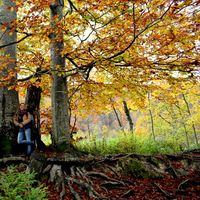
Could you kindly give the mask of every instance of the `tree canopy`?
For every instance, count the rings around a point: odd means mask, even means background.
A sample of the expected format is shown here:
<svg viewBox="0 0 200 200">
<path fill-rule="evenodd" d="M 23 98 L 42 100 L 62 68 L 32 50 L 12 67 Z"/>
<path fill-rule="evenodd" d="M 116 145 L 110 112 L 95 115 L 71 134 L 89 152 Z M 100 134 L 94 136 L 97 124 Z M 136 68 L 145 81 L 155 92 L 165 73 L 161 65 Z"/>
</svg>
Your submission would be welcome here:
<svg viewBox="0 0 200 200">
<path fill-rule="evenodd" d="M 106 106 L 109 106 L 120 98 L 123 100 L 135 100 L 135 104 L 140 107 L 144 107 L 148 90 L 153 92 L 156 88 L 163 89 L 163 85 L 170 85 L 174 88 L 180 87 L 185 90 L 185 84 L 193 84 L 199 81 L 199 14 L 200 2 L 196 0 L 172 0 L 168 1 L 160 0 L 115 0 L 115 1 L 103 0 L 84 1 L 78 0 L 45 0 L 41 1 L 35 0 L 16 0 L 16 6 L 6 8 L 17 11 L 17 18 L 12 21 L 11 25 L 1 22 L 0 27 L 3 35 L 8 32 L 15 32 L 17 35 L 17 41 L 4 44 L 1 40 L 0 50 L 2 53 L 7 46 L 17 45 L 17 64 L 15 68 L 9 70 L 9 74 L 5 76 L 1 77 L 1 85 L 12 82 L 10 89 L 18 90 L 22 86 L 26 87 L 31 84 L 42 87 L 44 94 L 49 94 L 52 81 L 57 76 L 66 79 L 69 101 L 72 111 L 76 112 L 81 110 L 82 114 L 97 111 L 106 110 Z M 60 58 L 64 59 L 65 65 L 57 63 L 52 67 L 52 60 L 50 43 L 52 43 L 52 38 L 55 42 L 62 43 L 62 47 L 57 52 Z M 8 62 L 13 62 L 8 56 L 1 56 L 1 70 L 8 67 Z M 14 82 L 12 80 L 13 74 L 18 74 L 18 80 Z"/>
</svg>

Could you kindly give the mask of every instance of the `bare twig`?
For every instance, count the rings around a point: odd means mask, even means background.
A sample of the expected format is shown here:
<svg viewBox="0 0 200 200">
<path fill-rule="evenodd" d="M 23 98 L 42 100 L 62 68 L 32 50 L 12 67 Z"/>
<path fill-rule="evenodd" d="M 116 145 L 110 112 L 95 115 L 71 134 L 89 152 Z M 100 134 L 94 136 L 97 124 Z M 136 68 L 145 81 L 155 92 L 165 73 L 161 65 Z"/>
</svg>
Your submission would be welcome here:
<svg viewBox="0 0 200 200">
<path fill-rule="evenodd" d="M 174 196 L 170 194 L 163 189 L 162 190 L 161 186 L 156 183 L 153 183 L 153 185 L 157 187 L 158 191 L 165 195 L 167 198 L 173 199 L 174 197 Z"/>
</svg>

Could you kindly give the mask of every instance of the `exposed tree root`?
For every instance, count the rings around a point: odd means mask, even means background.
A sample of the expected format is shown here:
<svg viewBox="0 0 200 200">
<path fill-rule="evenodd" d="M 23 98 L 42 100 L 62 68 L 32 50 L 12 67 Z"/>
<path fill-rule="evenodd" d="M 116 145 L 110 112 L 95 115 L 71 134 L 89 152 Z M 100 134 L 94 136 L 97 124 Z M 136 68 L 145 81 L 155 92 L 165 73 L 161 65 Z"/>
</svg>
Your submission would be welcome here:
<svg viewBox="0 0 200 200">
<path fill-rule="evenodd" d="M 70 182 L 70 180 L 67 181 L 70 191 L 72 194 L 75 200 L 82 200 L 78 193 L 74 190 Z"/>
<path fill-rule="evenodd" d="M 186 184 L 187 186 L 188 184 L 190 180 L 191 179 L 187 179 L 185 180 L 179 184 L 179 185 L 177 190 L 180 191 L 185 188 Z"/>
<path fill-rule="evenodd" d="M 124 183 L 120 181 L 114 182 L 108 181 L 106 181 L 100 184 L 100 185 L 108 189 L 115 188 L 117 188 L 125 186 L 125 184 Z"/>
<path fill-rule="evenodd" d="M 95 178 L 97 178 L 107 180 L 119 182 L 117 180 L 109 177 L 103 173 L 99 172 L 89 171 L 91 172 L 88 172 L 84 175 L 89 176 Z"/>
<path fill-rule="evenodd" d="M 169 160 L 169 164 L 167 168 L 166 167 L 166 171 L 170 174 L 175 178 L 178 178 L 177 172 L 176 171 L 172 165 L 171 164 Z"/>
<path fill-rule="evenodd" d="M 132 154 L 123 154 L 103 156 L 87 156 L 85 155 L 77 156 L 66 154 L 61 156 L 53 155 L 52 157 L 48 157 L 39 152 L 34 152 L 31 157 L 31 159 L 20 157 L 9 157 L 0 159 L 0 166 L 6 166 L 4 165 L 23 163 L 28 164 L 28 170 L 37 172 L 38 174 L 37 178 L 40 179 L 48 174 L 50 182 L 54 183 L 56 191 L 59 193 L 59 199 L 64 200 L 66 196 L 71 195 L 71 199 L 79 200 L 86 199 L 110 199 L 114 198 L 119 199 L 126 199 L 133 198 L 137 195 L 137 191 L 133 188 L 138 185 L 133 181 L 141 177 L 141 179 L 148 178 L 156 181 L 152 184 L 150 184 L 159 194 L 165 198 L 170 199 L 176 198 L 178 194 L 185 195 L 188 188 L 199 185 L 200 181 L 198 180 L 186 179 L 169 192 L 165 190 L 165 185 L 163 186 L 160 181 L 164 176 L 178 181 L 182 177 L 184 177 L 191 172 L 200 172 L 200 162 L 199 155 L 196 150 L 195 152 L 177 155 L 159 155 L 155 156 Z M 115 197 L 111 195 L 111 191 L 118 195 Z M 130 176 L 130 180 L 126 178 Z"/>
<path fill-rule="evenodd" d="M 102 196 L 97 192 L 95 190 L 92 186 L 92 185 L 89 184 L 85 182 L 84 181 L 69 177 L 66 177 L 67 182 L 71 182 L 76 184 L 80 186 L 81 188 L 86 189 L 87 192 L 90 198 L 105 199 L 106 199 L 106 198 Z"/>
<path fill-rule="evenodd" d="M 158 191 L 159 191 L 165 195 L 168 199 L 174 199 L 175 197 L 167 192 L 163 189 L 161 188 L 162 187 L 155 183 L 152 184 L 155 185 L 157 187 Z"/>
<path fill-rule="evenodd" d="M 55 183 L 56 188 L 59 193 L 60 191 L 60 200 L 62 200 L 64 197 L 65 193 L 65 189 L 64 176 L 63 172 L 61 168 L 61 166 L 57 165 L 53 165 L 53 166 L 50 171 L 50 181 Z"/>
<path fill-rule="evenodd" d="M 200 180 L 195 180 L 187 179 L 185 180 L 179 184 L 177 191 L 178 190 L 179 191 L 184 190 L 188 187 L 194 186 L 198 186 L 196 185 L 200 186 Z"/>
<path fill-rule="evenodd" d="M 0 160 L 0 165 L 3 165 L 8 164 L 6 165 L 13 164 L 24 163 L 28 164 L 30 162 L 26 159 L 28 158 L 22 157 L 18 157 L 20 156 L 10 157 L 12 156 L 8 157 L 2 158 Z"/>
<path fill-rule="evenodd" d="M 131 196 L 134 196 L 135 195 L 135 191 L 132 189 L 127 191 L 121 195 L 121 198 L 127 198 Z"/>
</svg>

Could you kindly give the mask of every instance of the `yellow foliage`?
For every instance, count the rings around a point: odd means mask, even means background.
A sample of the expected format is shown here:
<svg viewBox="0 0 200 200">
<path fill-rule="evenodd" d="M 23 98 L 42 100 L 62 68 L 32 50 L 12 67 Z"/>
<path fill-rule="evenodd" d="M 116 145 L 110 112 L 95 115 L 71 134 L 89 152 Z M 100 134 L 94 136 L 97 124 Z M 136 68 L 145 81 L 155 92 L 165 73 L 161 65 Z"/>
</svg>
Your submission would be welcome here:
<svg viewBox="0 0 200 200">
<path fill-rule="evenodd" d="M 50 93 L 52 74 L 56 70 L 60 76 L 67 77 L 70 100 L 70 104 L 73 113 L 82 116 L 86 116 L 92 113 L 106 113 L 112 111 L 114 105 L 118 110 L 122 110 L 122 100 L 127 100 L 130 110 L 144 110 L 148 107 L 147 92 L 151 92 L 153 99 L 173 105 L 179 102 L 178 96 L 183 92 L 188 91 L 193 94 L 197 93 L 197 89 L 193 88 L 193 81 L 197 80 L 196 74 L 200 62 L 198 48 L 199 31 L 198 27 L 199 19 L 199 2 L 188 0 L 184 1 L 144 0 L 129 1 L 125 0 L 106 1 L 92 0 L 73 0 L 74 8 L 69 11 L 69 6 L 67 2 L 64 8 L 64 17 L 60 20 L 55 17 L 54 22 L 56 29 L 52 28 L 50 24 L 50 15 L 49 8 L 52 1 L 48 0 L 39 1 L 39 0 L 28 1 L 16 0 L 18 13 L 17 26 L 18 39 L 22 38 L 28 34 L 30 35 L 17 44 L 17 66 L 16 71 L 9 71 L 5 77 L 1 77 L 1 81 L 8 82 L 17 72 L 19 77 L 28 77 L 33 75 L 32 79 L 13 88 L 17 89 L 21 86 L 26 87 L 32 83 L 42 88 L 45 94 L 49 95 Z M 63 39 L 57 36 L 56 40 L 64 45 L 61 56 L 66 58 L 66 66 L 62 69 L 59 64 L 52 71 L 51 64 L 51 58 L 50 45 L 52 38 L 56 35 L 63 35 Z M 7 55 L 0 58 L 1 63 L 0 70 L 6 69 L 12 62 Z M 43 70 L 47 70 L 46 74 L 41 75 L 40 82 L 36 82 L 35 71 L 39 67 Z M 136 132 L 146 133 L 147 129 L 142 122 L 138 122 L 138 127 L 136 127 Z M 1 33 L 7 30 L 7 24 L 1 24 Z M 195 103 L 194 112 L 199 108 Z M 13 27 L 15 31 L 16 23 L 12 22 Z M 193 121 L 199 116 L 195 114 Z M 189 101 L 194 99 L 191 94 Z M 12 34 L 11 30 L 8 34 Z"/>
<path fill-rule="evenodd" d="M 147 125 L 147 121 L 148 121 L 146 117 L 142 116 L 140 116 L 137 120 L 134 133 L 137 135 L 141 135 L 140 136 L 144 135 L 144 136 L 149 134 L 149 130 Z"/>
</svg>

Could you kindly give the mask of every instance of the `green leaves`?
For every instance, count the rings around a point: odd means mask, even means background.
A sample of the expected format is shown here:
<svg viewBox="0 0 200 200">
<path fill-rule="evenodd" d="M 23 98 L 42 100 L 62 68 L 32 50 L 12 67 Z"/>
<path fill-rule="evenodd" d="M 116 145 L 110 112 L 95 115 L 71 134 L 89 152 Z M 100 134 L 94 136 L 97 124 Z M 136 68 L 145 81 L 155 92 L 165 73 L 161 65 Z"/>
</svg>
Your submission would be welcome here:
<svg viewBox="0 0 200 200">
<path fill-rule="evenodd" d="M 46 190 L 42 185 L 37 187 L 33 187 L 33 185 L 36 181 L 34 180 L 35 176 L 35 173 L 29 173 L 19 172 L 16 167 L 12 166 L 11 166 L 7 168 L 7 171 L 1 172 L 0 173 L 0 200 L 11 200 L 9 199 L 18 200 L 43 200 L 47 199 L 46 196 L 47 195 Z"/>
</svg>

